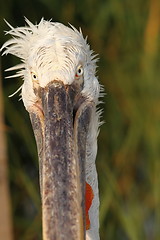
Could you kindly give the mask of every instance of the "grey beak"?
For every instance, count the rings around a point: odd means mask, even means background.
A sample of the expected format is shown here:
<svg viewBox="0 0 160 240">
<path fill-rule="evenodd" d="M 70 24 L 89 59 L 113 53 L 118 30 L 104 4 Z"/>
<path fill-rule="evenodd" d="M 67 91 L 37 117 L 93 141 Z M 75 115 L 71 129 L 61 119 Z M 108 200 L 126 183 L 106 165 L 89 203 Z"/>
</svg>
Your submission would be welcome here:
<svg viewBox="0 0 160 240">
<path fill-rule="evenodd" d="M 89 130 L 89 126 L 92 113 L 93 104 L 82 96 L 76 85 L 65 85 L 60 81 L 54 81 L 44 88 L 39 88 L 37 92 L 40 108 L 35 106 L 30 112 L 30 116 L 36 140 L 39 158 L 40 181 L 42 204 L 43 240 L 84 240 L 86 235 L 85 230 L 85 167 L 86 153 L 87 135 Z"/>
</svg>

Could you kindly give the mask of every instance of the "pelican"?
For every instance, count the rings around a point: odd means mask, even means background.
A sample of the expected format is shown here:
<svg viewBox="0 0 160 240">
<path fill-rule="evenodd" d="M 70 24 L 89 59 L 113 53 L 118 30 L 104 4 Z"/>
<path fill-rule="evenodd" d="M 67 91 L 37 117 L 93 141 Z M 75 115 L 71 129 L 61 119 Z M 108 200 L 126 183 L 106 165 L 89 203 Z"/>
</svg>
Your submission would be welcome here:
<svg viewBox="0 0 160 240">
<path fill-rule="evenodd" d="M 15 66 L 9 68 L 5 71 L 16 71 L 16 73 L 8 77 L 22 77 L 23 83 L 19 89 L 25 108 L 29 113 L 36 141 L 39 159 L 40 185 L 41 198 L 42 202 L 42 218 L 43 240 L 99 240 L 99 200 L 97 174 L 95 162 L 97 151 L 97 138 L 99 131 L 101 111 L 98 108 L 101 86 L 98 81 L 96 75 L 96 65 L 97 59 L 81 32 L 72 26 L 66 26 L 57 22 L 47 21 L 43 19 L 36 25 L 33 24 L 26 18 L 26 26 L 13 28 L 9 23 L 10 30 L 6 33 L 12 36 L 2 47 L 3 54 L 11 54 L 20 58 L 21 63 Z"/>
</svg>

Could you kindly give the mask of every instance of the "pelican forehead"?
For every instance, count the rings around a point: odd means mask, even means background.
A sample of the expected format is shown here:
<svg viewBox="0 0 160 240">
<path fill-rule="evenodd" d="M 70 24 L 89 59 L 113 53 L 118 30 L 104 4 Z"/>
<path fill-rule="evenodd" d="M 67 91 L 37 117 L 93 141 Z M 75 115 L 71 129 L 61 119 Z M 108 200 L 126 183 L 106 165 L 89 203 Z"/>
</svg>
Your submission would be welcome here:
<svg viewBox="0 0 160 240">
<path fill-rule="evenodd" d="M 30 54 L 26 60 L 26 66 L 30 72 L 35 72 L 38 76 L 39 86 L 44 87 L 51 81 L 57 79 L 61 80 L 65 84 L 71 84 L 74 80 L 77 67 L 82 64 L 84 68 L 87 62 L 87 57 L 84 45 L 79 45 L 71 39 L 63 38 L 59 39 L 55 36 L 50 39 L 43 39 L 43 42 L 41 39 L 31 46 Z M 24 78 L 27 82 L 28 76 Z"/>
</svg>

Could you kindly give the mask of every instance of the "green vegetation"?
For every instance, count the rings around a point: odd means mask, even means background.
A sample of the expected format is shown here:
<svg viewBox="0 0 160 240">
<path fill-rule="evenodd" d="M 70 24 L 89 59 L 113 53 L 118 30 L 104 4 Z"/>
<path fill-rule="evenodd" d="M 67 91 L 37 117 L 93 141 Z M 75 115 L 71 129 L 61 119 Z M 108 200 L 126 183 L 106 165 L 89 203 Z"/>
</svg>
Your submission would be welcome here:
<svg viewBox="0 0 160 240">
<path fill-rule="evenodd" d="M 100 56 L 98 72 L 100 82 L 104 85 L 106 93 L 103 103 L 105 124 L 101 128 L 99 139 L 99 148 L 97 160 L 97 167 L 99 175 L 99 184 L 101 204 L 100 209 L 100 228 L 101 240 L 160 240 L 160 234 L 160 4 L 159 0 L 83 0 L 79 1 L 37 0 L 30 1 L 9 0 L 1 2 L 0 13 L 1 44 L 9 38 L 3 35 L 3 31 L 8 29 L 3 19 L 4 18 L 14 26 L 24 25 L 23 15 L 33 22 L 39 22 L 42 16 L 46 19 L 51 19 L 65 23 L 69 22 L 76 27 L 81 27 L 84 35 L 88 35 L 88 40 L 91 46 Z M 9 165 L 12 207 L 15 240 L 41 240 L 41 227 L 40 198 L 38 184 L 38 163 L 35 143 L 28 115 L 23 106 L 22 102 L 18 102 L 18 96 L 8 99 L 8 95 L 15 91 L 21 84 L 20 79 L 3 80 L 5 109 L 6 129 L 8 144 Z M 10 56 L 2 58 L 2 66 L 3 70 L 15 64 L 18 60 Z M 3 72 L 3 78 L 7 75 Z"/>
</svg>

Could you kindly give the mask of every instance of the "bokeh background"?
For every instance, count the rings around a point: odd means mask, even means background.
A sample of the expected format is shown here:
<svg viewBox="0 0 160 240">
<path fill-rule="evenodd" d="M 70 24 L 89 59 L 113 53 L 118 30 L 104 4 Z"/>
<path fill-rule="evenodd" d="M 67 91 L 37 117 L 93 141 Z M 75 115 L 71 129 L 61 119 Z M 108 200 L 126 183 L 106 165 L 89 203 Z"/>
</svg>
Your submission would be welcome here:
<svg viewBox="0 0 160 240">
<path fill-rule="evenodd" d="M 100 106 L 104 109 L 103 119 L 105 123 L 101 128 L 98 141 L 97 169 L 99 174 L 100 206 L 100 230 L 101 240 L 160 240 L 160 234 L 160 0 L 84 0 L 78 1 L 66 0 L 1 0 L 0 5 L 0 43 L 1 45 L 10 37 L 3 32 L 9 29 L 3 19 L 7 20 L 13 27 L 25 25 L 24 16 L 34 23 L 39 22 L 42 17 L 66 24 L 70 23 L 77 28 L 81 27 L 84 35 L 88 35 L 88 41 L 95 52 L 99 54 L 98 73 L 100 83 L 104 85 L 106 94 L 103 99 L 104 103 Z M 5 159 L 8 158 L 8 179 L 10 195 L 12 228 L 14 240 L 41 240 L 41 221 L 40 198 L 38 178 L 38 162 L 35 142 L 28 114 L 25 110 L 22 101 L 18 101 L 18 94 L 11 99 L 7 96 L 14 92 L 22 83 L 21 79 L 4 79 L 7 74 L 3 70 L 16 64 L 20 61 L 12 56 L 6 56 L 1 59 L 2 71 L 2 85 L 4 116 L 5 122 L 2 127 L 5 132 L 7 149 Z M 8 240 L 1 235 L 0 239 Z M 5 207 L 1 205 L 0 212 Z"/>
</svg>

